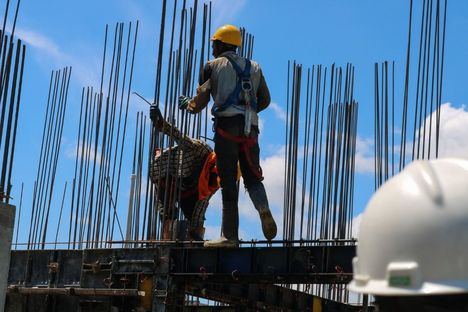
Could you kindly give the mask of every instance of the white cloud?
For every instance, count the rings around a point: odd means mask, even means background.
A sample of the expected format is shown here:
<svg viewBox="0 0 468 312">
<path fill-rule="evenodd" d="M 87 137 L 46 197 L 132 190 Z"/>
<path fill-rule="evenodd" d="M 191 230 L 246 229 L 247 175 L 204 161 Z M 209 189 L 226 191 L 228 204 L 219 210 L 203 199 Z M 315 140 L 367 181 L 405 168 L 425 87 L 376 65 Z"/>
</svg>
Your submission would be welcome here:
<svg viewBox="0 0 468 312">
<path fill-rule="evenodd" d="M 451 103 L 446 103 L 441 106 L 440 121 L 439 157 L 455 157 L 468 158 L 468 108 L 464 105 L 458 108 L 451 105 Z M 358 137 L 356 149 L 356 172 L 365 174 L 374 172 L 374 143 L 372 138 L 364 138 Z M 426 125 L 425 140 L 429 143 L 429 132 L 432 118 L 431 143 L 431 158 L 435 158 L 436 142 L 436 111 L 426 118 Z M 413 143 L 408 141 L 406 149 L 406 157 L 411 158 Z M 400 148 L 399 143 L 395 142 L 395 154 L 397 160 Z M 425 143 L 425 158 L 427 158 L 427 152 L 429 145 Z M 424 136 L 424 125 L 419 132 Z M 401 132 L 400 128 L 395 130 L 396 135 Z"/>
<path fill-rule="evenodd" d="M 99 80 L 99 72 L 92 69 L 99 68 L 97 59 L 94 57 L 89 57 L 89 62 L 85 62 L 82 53 L 82 49 L 76 49 L 80 54 L 75 55 L 64 52 L 53 40 L 38 32 L 31 30 L 22 28 L 18 28 L 14 34 L 32 48 L 32 51 L 36 52 L 42 63 L 45 59 L 51 61 L 54 67 L 59 68 L 67 66 L 72 66 L 72 79 L 76 78 L 82 86 L 96 85 Z"/>
<path fill-rule="evenodd" d="M 89 155 L 90 161 L 93 161 L 95 156 L 96 155 L 96 159 L 99 164 L 101 157 L 101 155 L 98 149 L 98 154 L 95 154 L 94 143 L 89 144 L 89 143 L 82 144 L 81 140 L 79 143 L 71 144 L 65 149 L 65 156 L 70 159 L 75 159 L 77 154 L 77 148 L 78 150 L 78 154 L 79 160 L 83 154 L 83 147 L 84 149 L 84 157 L 87 157 L 88 150 L 89 148 Z"/>
<path fill-rule="evenodd" d="M 358 136 L 356 140 L 355 168 L 357 173 L 364 174 L 372 174 L 375 172 L 374 145 L 374 138 L 365 137 L 365 138 Z M 395 166 L 395 171 L 397 171 L 398 166 L 400 146 L 400 142 L 395 142 L 394 149 L 393 147 Z M 391 144 L 389 147 L 389 161 L 391 161 Z M 407 147 L 406 154 L 411 155 L 411 151 Z M 397 133 L 402 130 L 396 129 L 394 134 L 398 134 Z M 407 142 L 408 146 L 411 145 Z"/>
<path fill-rule="evenodd" d="M 212 8 L 213 12 L 217 12 L 214 16 L 214 27 L 218 27 L 225 24 L 233 24 L 233 20 L 240 11 L 246 6 L 247 0 L 237 0 L 233 1 L 219 0 L 213 0 L 212 3 L 213 7 Z"/>
<path fill-rule="evenodd" d="M 464 105 L 458 108 L 452 106 L 451 103 L 446 103 L 441 106 L 440 121 L 439 157 L 453 157 L 468 158 L 468 108 Z M 435 148 L 436 140 L 435 135 L 436 112 L 433 112 L 426 120 L 426 142 L 429 138 L 429 133 L 430 121 L 432 117 L 431 152 L 431 158 L 435 157 Z M 426 152 L 429 145 L 426 144 Z M 421 130 L 422 133 L 423 128 Z"/>
<path fill-rule="evenodd" d="M 276 117 L 284 122 L 286 122 L 286 117 L 287 119 L 286 113 L 283 108 L 276 103 L 275 102 L 271 102 L 269 106 L 274 112 Z"/>
<path fill-rule="evenodd" d="M 282 210 L 284 199 L 284 182 L 285 176 L 284 171 L 285 161 L 284 156 L 283 149 L 279 149 L 278 154 L 273 155 L 262 160 L 261 164 L 263 172 L 265 178 L 264 183 L 268 196 L 270 204 L 274 213 L 280 211 L 282 214 Z"/>
<path fill-rule="evenodd" d="M 356 139 L 356 144 L 355 165 L 355 169 L 357 173 L 374 173 L 374 157 L 373 144 L 373 140 L 369 138 L 362 138 L 358 136 Z"/>
<path fill-rule="evenodd" d="M 60 50 L 57 44 L 55 44 L 52 40 L 41 34 L 30 30 L 18 28 L 16 31 L 16 36 L 28 44 L 32 47 L 42 51 L 47 54 L 54 58 L 61 59 L 65 57 L 65 56 Z"/>
</svg>

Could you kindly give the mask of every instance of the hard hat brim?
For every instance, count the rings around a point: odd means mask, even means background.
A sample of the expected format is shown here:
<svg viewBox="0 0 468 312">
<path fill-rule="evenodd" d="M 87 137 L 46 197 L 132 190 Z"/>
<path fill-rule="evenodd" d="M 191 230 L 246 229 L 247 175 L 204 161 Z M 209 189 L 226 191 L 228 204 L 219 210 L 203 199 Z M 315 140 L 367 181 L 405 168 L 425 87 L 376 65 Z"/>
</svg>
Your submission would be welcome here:
<svg viewBox="0 0 468 312">
<path fill-rule="evenodd" d="M 233 46 L 240 47 L 241 45 L 241 43 L 236 43 L 226 42 L 222 40 L 219 38 L 217 38 L 213 36 L 213 37 L 210 38 L 210 41 L 215 41 L 217 40 L 226 44 L 229 44 Z"/>
<path fill-rule="evenodd" d="M 353 280 L 349 283 L 347 287 L 349 291 L 357 293 L 368 294 L 376 296 L 408 296 L 431 295 L 444 295 L 468 293 L 468 282 L 459 280 L 451 281 L 424 282 L 419 288 L 412 288 L 394 287 L 388 286 L 388 282 L 385 280 L 378 280 L 370 281 L 362 285 Z"/>
</svg>

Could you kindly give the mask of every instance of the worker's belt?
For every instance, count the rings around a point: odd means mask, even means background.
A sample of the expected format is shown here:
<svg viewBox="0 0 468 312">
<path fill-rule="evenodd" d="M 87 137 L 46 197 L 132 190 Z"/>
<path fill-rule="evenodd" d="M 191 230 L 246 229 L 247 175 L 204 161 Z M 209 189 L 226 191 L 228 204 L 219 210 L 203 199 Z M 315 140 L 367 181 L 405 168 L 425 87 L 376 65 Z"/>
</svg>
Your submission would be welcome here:
<svg viewBox="0 0 468 312">
<path fill-rule="evenodd" d="M 240 144 L 240 152 L 244 154 L 252 173 L 256 176 L 259 181 L 263 181 L 263 176 L 261 167 L 254 164 L 251 158 L 250 149 L 258 143 L 258 138 L 250 136 L 249 137 L 241 136 L 236 136 L 218 127 L 217 127 L 215 132 L 224 138 L 235 142 Z"/>
</svg>

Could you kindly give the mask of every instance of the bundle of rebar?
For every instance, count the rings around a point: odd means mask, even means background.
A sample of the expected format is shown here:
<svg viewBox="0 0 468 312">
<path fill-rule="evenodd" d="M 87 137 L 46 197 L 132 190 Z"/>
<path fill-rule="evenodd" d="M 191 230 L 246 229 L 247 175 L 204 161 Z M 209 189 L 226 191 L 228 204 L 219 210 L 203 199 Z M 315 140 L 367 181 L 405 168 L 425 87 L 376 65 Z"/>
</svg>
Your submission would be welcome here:
<svg viewBox="0 0 468 312">
<path fill-rule="evenodd" d="M 412 155 L 412 159 L 429 159 L 431 156 L 431 141 L 432 135 L 435 135 L 435 157 L 438 156 L 439 143 L 440 115 L 444 61 L 447 0 L 443 1 L 439 0 L 426 0 L 423 4 L 418 65 L 418 73 L 416 95 Z M 432 125 L 432 118 L 429 119 L 429 125 L 426 124 L 428 115 L 433 113 L 434 108 L 436 111 L 436 124 Z M 435 128 L 433 132 L 433 125 Z"/>
<path fill-rule="evenodd" d="M 342 245 L 351 240 L 352 230 L 355 161 L 357 130 L 358 105 L 354 98 L 354 67 L 348 63 L 345 69 L 333 65 L 329 68 L 321 65 L 315 65 L 307 69 L 307 74 L 303 75 L 303 65 L 288 62 L 287 112 L 285 152 L 285 168 L 283 238 L 286 244 L 296 241 L 302 244 L 310 244 L 326 240 L 335 244 Z M 313 294 L 325 298 L 347 302 L 349 294 L 342 285 L 306 285 L 295 285 L 295 289 Z M 306 75 L 305 84 L 302 77 Z"/>
<path fill-rule="evenodd" d="M 241 27 L 242 44 L 238 51 L 239 55 L 243 57 L 248 59 L 252 59 L 253 55 L 254 36 L 253 35 L 248 33 L 245 28 Z"/>
<path fill-rule="evenodd" d="M 9 203 L 12 184 L 11 184 L 13 164 L 15 150 L 17 129 L 21 97 L 26 48 L 22 41 L 14 39 L 15 28 L 20 4 L 20 0 L 18 0 L 14 12 L 14 18 L 10 32 L 7 28 L 7 23 L 10 12 L 10 1 L 7 0 L 5 10 L 3 21 L 0 31 L 0 103 L 1 107 L 0 118 L 0 155 L 1 159 L 0 182 L 0 199 L 2 202 Z M 11 33 L 8 36 L 7 32 Z"/>
<path fill-rule="evenodd" d="M 407 50 L 401 125 L 401 138 L 398 155 L 395 137 L 395 79 L 395 65 L 393 61 L 390 72 L 389 67 L 389 62 L 384 62 L 380 65 L 375 63 L 375 103 L 374 107 L 375 117 L 374 131 L 375 161 L 375 189 L 397 172 L 402 170 L 409 160 L 437 158 L 439 155 L 440 119 L 442 99 L 447 11 L 447 0 L 421 0 L 422 10 L 420 18 L 420 32 L 418 40 L 417 54 L 413 52 L 415 43 L 412 42 L 413 23 L 418 23 L 414 19 L 413 0 L 410 3 Z M 412 55 L 417 55 L 417 74 L 411 74 L 411 65 L 414 61 Z M 413 121 L 412 127 L 408 127 L 408 121 Z M 406 148 L 409 139 L 410 147 Z"/>
<path fill-rule="evenodd" d="M 51 206 L 54 193 L 54 189 L 58 163 L 62 140 L 63 129 L 67 106 L 68 92 L 71 74 L 71 68 L 66 67 L 62 70 L 52 71 L 50 79 L 49 88 L 42 135 L 41 148 L 34 188 L 28 242 L 28 247 L 32 248 L 36 248 L 40 247 L 44 249 L 47 236 Z M 41 245 L 36 244 L 41 242 Z"/>
<path fill-rule="evenodd" d="M 108 27 L 106 25 L 100 87 L 98 91 L 91 87 L 83 88 L 77 139 L 76 160 L 73 180 L 68 233 L 69 248 L 96 248 L 105 246 L 104 241 L 113 239 L 114 229 L 118 229 L 121 238 L 123 239 L 122 226 L 119 221 L 116 207 L 119 197 L 123 159 L 134 65 L 139 23 L 135 24 L 129 23 L 127 27 L 122 23 L 117 23 L 114 29 L 112 42 L 108 37 Z M 108 51 L 108 45 L 113 48 Z"/>
<path fill-rule="evenodd" d="M 131 180 L 130 193 L 127 218 L 126 233 L 125 239 L 128 241 L 138 241 L 140 232 L 140 220 L 142 195 L 142 191 L 144 156 L 145 147 L 147 122 L 146 117 L 143 112 L 137 112 L 137 120 L 135 132 L 133 155 L 133 160 Z M 127 247 L 131 247 L 128 243 Z"/>
<path fill-rule="evenodd" d="M 374 109 L 374 151 L 375 155 L 374 159 L 375 179 L 375 189 L 379 188 L 387 179 L 395 174 L 395 90 L 394 86 L 395 80 L 394 62 L 392 62 L 391 71 L 389 76 L 389 62 L 383 62 L 379 73 L 379 63 L 375 63 L 375 84 L 374 88 L 375 92 Z"/>
<path fill-rule="evenodd" d="M 307 70 L 306 83 L 302 81 L 302 65 L 294 63 L 288 67 L 288 94 L 286 133 L 283 238 L 287 240 L 302 239 L 306 240 L 319 239 L 339 239 L 350 238 L 352 225 L 353 207 L 354 175 L 358 103 L 353 99 L 354 77 L 354 67 L 349 63 L 345 69 L 332 65 L 330 69 L 321 65 L 313 66 Z M 304 98 L 303 86 L 307 91 Z"/>
</svg>

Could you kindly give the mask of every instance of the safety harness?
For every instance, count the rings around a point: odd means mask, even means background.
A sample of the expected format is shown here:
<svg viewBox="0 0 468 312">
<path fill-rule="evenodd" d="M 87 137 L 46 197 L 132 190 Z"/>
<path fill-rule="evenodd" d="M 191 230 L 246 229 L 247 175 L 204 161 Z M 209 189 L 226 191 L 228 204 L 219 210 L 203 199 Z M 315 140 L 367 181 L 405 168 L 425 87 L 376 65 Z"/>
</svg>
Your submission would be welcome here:
<svg viewBox="0 0 468 312">
<path fill-rule="evenodd" d="M 237 76 L 237 84 L 235 88 L 228 97 L 225 102 L 219 105 L 214 105 L 212 113 L 216 116 L 216 113 L 222 111 L 231 106 L 239 106 L 239 97 L 241 90 L 244 94 L 245 104 L 245 125 L 244 132 L 245 136 L 249 136 L 250 132 L 252 120 L 251 112 L 251 108 L 256 111 L 257 105 L 255 97 L 251 97 L 252 87 L 251 77 L 250 73 L 251 69 L 251 63 L 249 59 L 245 59 L 245 68 L 242 70 L 239 65 L 235 62 L 231 56 L 225 54 L 226 59 L 229 61 L 236 72 Z"/>
</svg>

